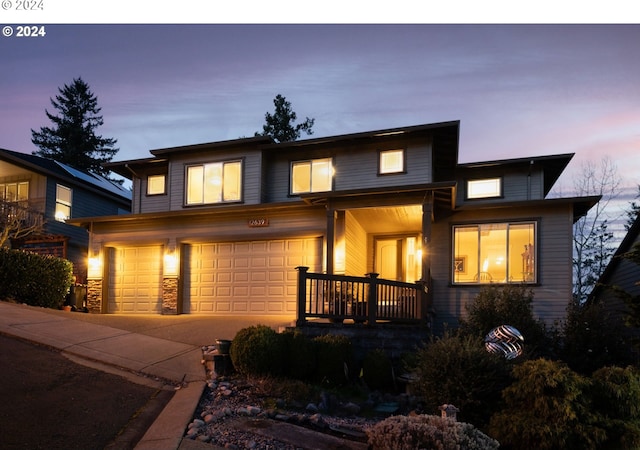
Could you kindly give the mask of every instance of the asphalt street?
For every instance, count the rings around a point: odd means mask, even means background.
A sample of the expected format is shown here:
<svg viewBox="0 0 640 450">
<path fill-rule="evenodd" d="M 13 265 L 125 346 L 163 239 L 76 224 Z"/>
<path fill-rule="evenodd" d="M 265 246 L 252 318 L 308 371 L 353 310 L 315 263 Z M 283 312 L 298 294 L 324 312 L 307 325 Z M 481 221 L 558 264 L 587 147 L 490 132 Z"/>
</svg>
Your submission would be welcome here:
<svg viewBox="0 0 640 450">
<path fill-rule="evenodd" d="M 152 380 L 137 380 L 136 375 L 110 373 L 73 362 L 55 349 L 0 334 L 0 430 L 0 449 L 78 449 L 87 450 L 118 449 L 132 449 L 173 395 L 173 391 L 167 389 Z"/>
</svg>

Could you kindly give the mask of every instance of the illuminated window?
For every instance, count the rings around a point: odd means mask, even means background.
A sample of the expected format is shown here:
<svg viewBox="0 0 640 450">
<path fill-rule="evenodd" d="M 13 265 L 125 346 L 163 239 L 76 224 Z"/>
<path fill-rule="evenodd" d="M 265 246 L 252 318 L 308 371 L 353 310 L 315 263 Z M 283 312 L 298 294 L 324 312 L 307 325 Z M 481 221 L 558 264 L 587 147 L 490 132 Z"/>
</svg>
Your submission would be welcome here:
<svg viewBox="0 0 640 450">
<path fill-rule="evenodd" d="M 325 158 L 306 161 L 299 161 L 292 163 L 291 178 L 291 194 L 297 194 L 315 192 L 324 192 L 332 190 L 333 169 L 331 158 Z"/>
<path fill-rule="evenodd" d="M 187 167 L 187 177 L 186 204 L 191 205 L 230 202 L 240 201 L 242 193 L 241 189 L 242 179 L 242 161 L 232 161 L 230 162 L 221 162 L 190 166 Z"/>
<path fill-rule="evenodd" d="M 405 172 L 405 163 L 404 150 L 389 150 L 387 151 L 380 151 L 379 170 L 379 174 L 384 174 L 401 173 Z"/>
<path fill-rule="evenodd" d="M 453 257 L 452 278 L 455 283 L 533 283 L 537 281 L 536 259 L 537 251 L 535 222 L 525 223 L 503 223 L 457 226 L 453 226 Z"/>
<path fill-rule="evenodd" d="M 29 182 L 14 182 L 10 183 L 0 183 L 0 198 L 7 201 L 11 202 L 18 201 L 24 201 L 28 200 L 29 196 Z"/>
<path fill-rule="evenodd" d="M 493 178 L 489 179 L 471 180 L 467 181 L 467 199 L 491 198 L 500 197 L 502 194 L 502 187 L 501 178 Z"/>
<path fill-rule="evenodd" d="M 165 186 L 166 178 L 164 174 L 159 175 L 151 175 L 147 177 L 147 195 L 156 195 L 165 194 Z"/>
<path fill-rule="evenodd" d="M 56 197 L 55 218 L 57 221 L 61 221 L 63 222 L 71 217 L 72 193 L 71 189 L 61 185 L 56 185 Z"/>
</svg>

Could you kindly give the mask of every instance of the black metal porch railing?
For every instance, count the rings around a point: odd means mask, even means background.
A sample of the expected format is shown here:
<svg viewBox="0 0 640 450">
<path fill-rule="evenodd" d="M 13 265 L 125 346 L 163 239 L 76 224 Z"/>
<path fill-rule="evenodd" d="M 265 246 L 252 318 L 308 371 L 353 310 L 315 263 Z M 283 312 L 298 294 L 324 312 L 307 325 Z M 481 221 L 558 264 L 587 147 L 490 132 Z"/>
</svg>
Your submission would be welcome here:
<svg viewBox="0 0 640 450">
<path fill-rule="evenodd" d="M 297 326 L 302 326 L 309 318 L 326 319 L 335 323 L 340 323 L 347 319 L 351 319 L 356 323 L 366 323 L 370 325 L 382 322 L 393 323 L 422 323 L 426 325 L 429 318 L 428 307 L 428 291 L 426 282 L 409 283 L 380 279 L 376 273 L 369 274 L 365 277 L 309 273 L 308 267 L 298 267 L 298 287 Z"/>
</svg>

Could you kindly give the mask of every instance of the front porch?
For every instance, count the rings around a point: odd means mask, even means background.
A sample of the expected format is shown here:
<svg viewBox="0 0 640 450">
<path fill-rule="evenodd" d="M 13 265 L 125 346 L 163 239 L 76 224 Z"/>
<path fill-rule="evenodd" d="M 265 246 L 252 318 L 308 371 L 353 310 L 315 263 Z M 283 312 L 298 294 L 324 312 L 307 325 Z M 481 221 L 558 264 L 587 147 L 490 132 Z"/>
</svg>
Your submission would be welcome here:
<svg viewBox="0 0 640 450">
<path fill-rule="evenodd" d="M 420 281 L 412 283 L 380 279 L 377 273 L 371 273 L 364 277 L 315 273 L 308 273 L 308 267 L 297 267 L 298 273 L 296 327 L 305 327 L 311 323 L 362 324 L 366 326 L 403 324 L 430 328 L 434 313 L 431 306 L 430 289 L 430 281 Z"/>
</svg>

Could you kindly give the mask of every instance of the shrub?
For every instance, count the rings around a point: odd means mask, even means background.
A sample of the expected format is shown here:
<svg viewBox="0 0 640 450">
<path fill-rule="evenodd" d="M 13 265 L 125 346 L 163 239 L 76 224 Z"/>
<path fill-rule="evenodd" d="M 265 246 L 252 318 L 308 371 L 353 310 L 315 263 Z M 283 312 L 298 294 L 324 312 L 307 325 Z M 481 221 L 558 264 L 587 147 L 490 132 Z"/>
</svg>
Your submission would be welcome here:
<svg viewBox="0 0 640 450">
<path fill-rule="evenodd" d="M 284 339 L 276 331 L 265 325 L 256 325 L 239 330 L 233 340 L 230 349 L 230 355 L 234 368 L 239 372 L 246 375 L 267 375 L 278 376 L 284 373 L 285 353 Z"/>
<path fill-rule="evenodd" d="M 607 431 L 607 441 L 599 448 L 614 449 L 640 449 L 640 376 L 634 368 L 606 367 L 595 372 L 592 377 L 592 387 L 593 409 L 599 416 L 599 425 Z"/>
<path fill-rule="evenodd" d="M 573 303 L 567 308 L 567 317 L 563 324 L 562 331 L 562 340 L 560 352 L 561 358 L 574 370 L 584 375 L 589 375 L 600 368 L 608 366 L 625 366 L 633 362 L 632 354 L 630 350 L 631 344 L 625 337 L 622 325 L 614 320 L 602 304 L 595 302 L 580 305 Z"/>
<path fill-rule="evenodd" d="M 298 330 L 285 331 L 282 335 L 284 340 L 286 356 L 285 371 L 285 375 L 294 379 L 305 381 L 311 379 L 315 372 L 317 366 L 315 346 L 313 342 Z"/>
<path fill-rule="evenodd" d="M 54 308 L 60 307 L 64 301 L 67 292 L 72 283 L 72 274 L 73 268 L 72 263 L 67 260 L 51 256 L 45 256 L 23 251 L 0 248 L 0 299 L 10 300 L 35 306 Z"/>
<path fill-rule="evenodd" d="M 369 446 L 375 450 L 385 450 L 389 449 L 400 450 L 429 449 L 455 450 L 459 449 L 474 450 L 495 450 L 499 449 L 499 443 L 481 432 L 469 424 L 455 421 L 451 419 L 430 415 L 417 415 L 415 416 L 393 416 L 379 422 L 367 431 Z"/>
<path fill-rule="evenodd" d="M 313 339 L 317 355 L 317 360 L 316 381 L 332 386 L 340 386 L 345 384 L 350 378 L 350 372 L 353 367 L 353 352 L 351 343 L 348 337 L 341 335 L 322 335 Z"/>
<path fill-rule="evenodd" d="M 423 402 L 426 412 L 438 412 L 438 406 L 446 403 L 454 405 L 460 409 L 460 416 L 464 421 L 472 423 L 481 429 L 486 425 L 491 414 L 500 408 L 500 394 L 503 388 L 509 385 L 512 380 L 510 374 L 512 364 L 500 356 L 486 352 L 482 338 L 471 336 L 449 335 L 430 343 L 418 351 L 417 364 L 418 379 L 413 385 L 416 393 Z"/>
<path fill-rule="evenodd" d="M 592 408 L 589 395 L 590 380 L 574 372 L 565 363 L 539 359 L 530 361 L 514 367 L 513 371 L 516 381 L 502 392 L 506 408 L 491 417 L 489 434 L 500 441 L 506 448 L 547 450 L 556 449 L 595 449 L 606 437 L 605 430 L 595 425 L 597 417 Z"/>
<path fill-rule="evenodd" d="M 367 386 L 372 389 L 387 389 L 393 384 L 393 369 L 391 360 L 384 350 L 380 349 L 376 349 L 368 352 L 364 357 L 362 364 L 362 376 Z"/>
<path fill-rule="evenodd" d="M 532 290 L 520 285 L 507 285 L 503 286 L 488 286 L 482 288 L 473 303 L 466 305 L 467 317 L 460 320 L 460 330 L 462 334 L 475 336 L 484 338 L 493 328 L 502 325 L 510 325 L 518 329 L 524 337 L 524 350 L 527 355 L 548 354 L 552 347 L 544 323 L 534 317 L 532 308 L 533 296 Z"/>
</svg>

